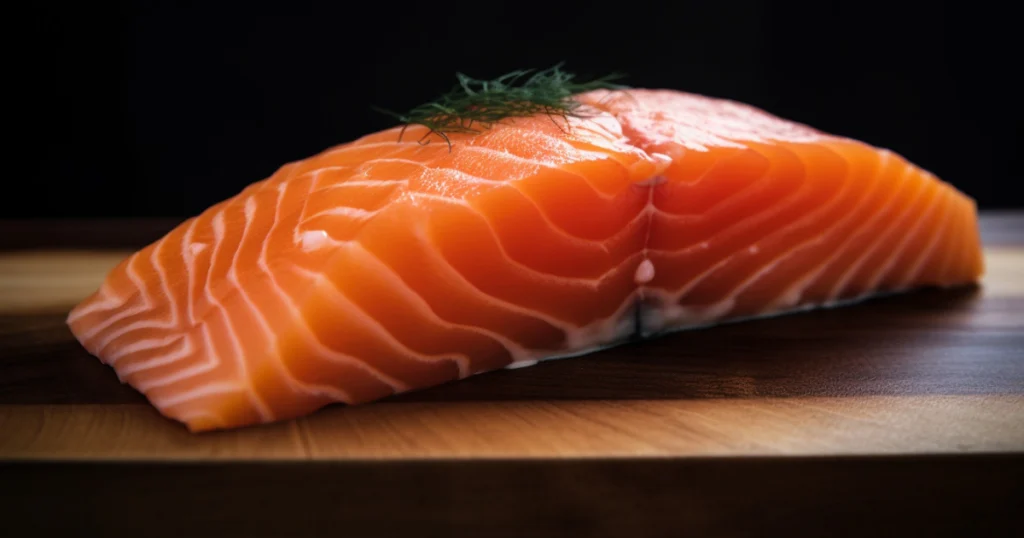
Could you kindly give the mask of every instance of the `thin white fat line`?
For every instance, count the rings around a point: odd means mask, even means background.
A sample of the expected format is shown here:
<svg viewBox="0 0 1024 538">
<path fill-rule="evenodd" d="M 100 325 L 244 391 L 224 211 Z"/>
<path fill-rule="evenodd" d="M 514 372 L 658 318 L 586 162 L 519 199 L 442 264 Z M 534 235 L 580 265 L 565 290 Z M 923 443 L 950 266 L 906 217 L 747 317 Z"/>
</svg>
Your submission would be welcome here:
<svg viewBox="0 0 1024 538">
<path fill-rule="evenodd" d="M 324 216 L 337 216 L 350 217 L 356 220 L 363 220 L 368 219 L 379 213 L 388 206 L 372 210 L 368 210 L 346 206 L 336 206 L 325 209 L 306 218 L 296 226 L 296 230 L 300 229 L 304 224 L 313 219 Z"/>
<path fill-rule="evenodd" d="M 100 321 L 82 334 L 82 340 L 90 340 L 98 336 L 104 331 L 112 326 L 117 322 L 128 317 L 150 310 L 151 306 L 147 295 L 142 288 L 141 281 L 132 269 L 138 258 L 138 252 L 130 257 L 128 261 L 124 266 L 125 274 L 135 288 L 132 298 L 138 298 L 142 300 L 142 304 L 132 308 L 127 308 L 108 317 Z"/>
<path fill-rule="evenodd" d="M 955 254 L 960 251 L 967 233 L 968 226 L 955 226 L 955 235 L 947 242 L 946 253 L 941 263 L 941 267 L 936 277 L 936 281 L 942 283 L 946 282 L 954 260 L 956 258 Z M 967 211 L 956 212 L 957 220 L 963 220 L 963 215 L 971 213 Z M 962 199 L 958 199 L 957 202 L 962 205 Z"/>
<path fill-rule="evenodd" d="M 310 177 L 310 182 L 308 191 L 298 212 L 299 217 L 299 221 L 303 221 L 308 206 L 308 202 L 317 185 L 317 180 L 322 169 L 315 171 Z M 275 210 L 275 215 L 274 220 L 268 233 L 268 237 L 277 225 L 280 201 L 278 200 Z M 295 226 L 293 230 L 293 242 L 299 242 L 299 226 Z M 288 181 L 287 185 L 291 185 L 294 181 Z M 302 179 L 297 177 L 296 181 Z M 265 251 L 265 242 L 264 247 L 262 251 Z"/>
<path fill-rule="evenodd" d="M 853 240 L 864 233 L 867 227 L 874 222 L 895 197 L 896 189 L 890 189 L 890 196 L 878 211 L 871 214 L 871 218 L 866 221 L 861 221 L 859 226 L 854 225 L 853 229 L 846 233 L 846 237 L 825 261 L 815 268 L 796 279 L 790 285 L 771 300 L 768 304 L 775 304 L 782 297 L 792 293 L 794 288 L 801 285 L 803 289 L 799 293 L 801 298 L 806 289 L 814 284 L 816 279 L 823 273 L 841 256 L 846 252 Z M 850 221 L 856 222 L 860 212 L 873 198 L 884 183 L 883 174 L 888 163 L 890 156 L 882 154 L 878 167 L 872 175 L 874 179 L 870 188 L 864 191 L 864 195 L 856 204 L 830 231 L 830 233 Z M 824 235 L 818 238 L 815 244 L 824 241 Z"/>
<path fill-rule="evenodd" d="M 935 197 L 931 197 L 928 206 L 913 219 L 913 225 L 909 231 L 904 227 L 902 237 L 897 247 L 891 249 L 892 254 L 887 259 L 885 263 L 881 265 L 868 282 L 868 288 L 876 288 L 889 274 L 895 263 L 898 259 L 902 258 L 912 236 L 916 239 L 921 227 L 935 210 L 935 202 Z M 937 192 L 933 189 L 928 189 L 927 180 L 924 178 L 918 178 L 922 185 L 922 190 L 928 191 L 925 195 Z M 916 201 L 921 201 L 920 197 Z"/>
<path fill-rule="evenodd" d="M 710 210 L 699 215 L 684 215 L 668 212 L 654 207 L 655 214 L 664 220 L 685 221 L 689 223 L 699 223 L 710 219 L 720 213 L 726 212 L 730 204 L 736 204 L 766 189 L 771 185 L 765 185 L 764 180 L 769 174 L 771 167 L 767 167 L 765 173 L 755 181 L 750 182 L 742 188 L 714 204 Z M 649 252 L 653 252 L 666 255 L 670 257 L 687 255 L 697 250 L 703 250 L 705 244 L 710 242 L 719 235 L 730 232 L 747 222 L 747 219 L 737 221 L 733 219 L 727 227 L 716 232 L 702 241 L 681 249 L 666 249 L 648 248 Z M 793 204 L 797 193 L 788 193 L 781 201 Z M 763 211 L 753 216 L 760 216 L 764 219 L 765 212 Z"/>
<path fill-rule="evenodd" d="M 170 363 L 189 356 L 194 349 L 190 338 L 187 334 L 168 337 L 177 341 L 184 340 L 183 353 L 173 354 L 169 357 L 154 359 L 162 362 L 156 365 L 152 365 L 153 359 L 146 361 L 134 368 L 130 366 L 125 368 L 123 372 L 118 372 L 119 376 L 126 376 L 152 367 Z M 190 374 L 182 376 L 173 375 L 168 378 L 157 378 L 160 383 L 155 386 L 163 386 L 163 382 L 170 383 L 182 379 L 186 379 L 214 369 L 220 364 L 220 359 L 213 347 L 209 345 L 208 361 L 182 371 Z M 136 388 L 143 392 L 154 387 L 152 383 L 142 383 Z M 214 248 L 215 253 L 219 246 L 219 241 Z M 210 278 L 206 278 L 207 284 Z M 193 224 L 197 221 L 193 220 Z"/>
<path fill-rule="evenodd" d="M 125 378 L 133 374 L 144 372 L 158 367 L 173 364 L 192 355 L 194 350 L 194 346 L 190 338 L 185 335 L 180 335 L 175 338 L 175 343 L 180 343 L 180 347 L 172 352 L 159 355 L 142 360 L 138 360 L 122 368 L 117 372 L 120 377 Z M 148 390 L 145 386 L 145 383 L 137 383 L 136 389 L 144 393 Z"/>
<path fill-rule="evenodd" d="M 319 278 L 324 287 L 328 288 L 336 305 L 343 309 L 353 313 L 355 318 L 361 320 L 363 325 L 368 326 L 371 333 L 375 333 L 384 344 L 401 355 L 423 364 L 435 365 L 442 361 L 454 363 L 460 372 L 460 377 L 465 377 L 465 373 L 469 371 L 470 362 L 469 357 L 461 353 L 434 355 L 423 354 L 410 348 L 396 338 L 391 331 L 338 288 L 336 284 L 330 278 L 323 278 L 322 273 L 315 273 L 306 269 L 297 267 L 296 269 L 312 279 Z"/>
<path fill-rule="evenodd" d="M 420 193 L 415 193 L 416 196 L 440 201 L 465 208 L 485 222 L 489 232 L 493 239 L 497 249 L 502 255 L 515 268 L 528 275 L 534 275 L 531 280 L 575 284 L 582 283 L 591 288 L 596 288 L 620 271 L 625 260 L 628 260 L 631 256 L 624 257 L 622 261 L 614 265 L 604 273 L 596 278 L 572 277 L 561 276 L 542 272 L 526 265 L 509 255 L 493 224 L 481 210 L 463 200 Z M 626 226 L 612 237 L 617 238 L 628 231 L 633 225 L 644 217 L 644 212 L 640 211 Z"/>
<path fill-rule="evenodd" d="M 177 343 L 186 337 L 182 334 L 175 334 L 158 338 L 146 338 L 138 339 L 132 342 L 119 347 L 107 355 L 109 361 L 117 361 L 127 355 L 135 353 L 161 349 Z"/>
<path fill-rule="evenodd" d="M 277 285 L 269 271 L 268 259 L 268 246 L 282 224 L 281 210 L 282 204 L 294 182 L 288 182 L 277 187 L 278 195 L 275 199 L 275 206 L 273 220 L 270 227 L 262 241 L 260 252 L 257 258 L 257 269 L 264 275 L 264 279 L 272 283 L 275 288 Z M 280 356 L 275 354 L 273 359 L 287 385 L 298 392 L 316 396 L 326 396 L 337 401 L 346 402 L 353 401 L 350 395 L 339 389 L 327 386 L 311 385 L 302 382 L 293 376 Z M 249 296 L 248 290 L 240 288 L 239 292 L 262 327 L 269 340 L 269 344 L 275 353 L 279 352 L 279 342 L 276 331 L 272 329 L 262 310 L 258 308 Z M 281 300 L 280 292 L 277 299 Z M 302 217 L 301 210 L 298 218 Z M 294 229 L 299 229 L 297 224 Z"/>
<path fill-rule="evenodd" d="M 456 323 L 441 318 L 424 298 L 412 290 L 397 271 L 360 244 L 356 243 L 351 247 L 371 259 L 377 271 L 396 284 L 396 289 L 402 289 L 401 294 L 411 299 L 411 303 L 418 304 L 421 313 L 430 313 L 442 326 L 453 327 L 483 334 L 496 340 L 507 348 L 514 360 L 511 364 L 521 363 L 525 360 L 544 360 L 545 355 L 588 345 L 592 342 L 603 342 L 611 340 L 598 336 L 581 336 L 590 333 L 615 334 L 612 326 L 622 321 L 624 314 L 635 304 L 635 292 L 628 295 L 611 315 L 598 319 L 586 325 L 574 327 L 567 330 L 568 335 L 566 348 L 550 350 L 529 350 L 511 342 L 504 337 L 483 328 Z M 359 310 L 378 325 L 379 323 L 332 284 L 336 292 L 355 309 Z M 391 332 L 381 325 L 380 329 L 390 336 Z M 431 356 L 410 350 L 409 352 L 424 356 Z M 403 347 L 406 347 L 391 335 L 392 339 Z M 514 346 L 520 352 L 513 352 L 510 346 Z"/>
<path fill-rule="evenodd" d="M 351 366 L 368 374 L 397 393 L 408 390 L 407 386 L 402 382 L 389 376 L 358 359 L 330 348 L 320 340 L 317 334 L 312 330 L 292 296 L 285 291 L 276 280 L 276 274 L 270 270 L 265 260 L 261 258 L 260 263 L 264 271 L 269 277 L 270 287 L 281 299 L 296 324 L 303 332 L 304 340 L 316 351 L 324 356 L 327 360 L 340 364 Z M 351 396 L 339 388 L 334 388 L 337 392 L 343 394 L 345 398 L 338 401 L 353 402 Z M 321 277 L 319 276 L 307 285 L 311 287 L 316 285 Z M 305 276 L 310 271 L 295 267 Z"/>
<path fill-rule="evenodd" d="M 167 325 L 153 321 L 153 312 L 156 308 L 143 279 L 135 273 L 135 264 L 143 257 L 135 255 L 126 267 L 126 273 L 138 290 L 139 296 L 144 300 L 141 308 L 127 309 L 111 317 L 112 321 L 108 322 L 103 330 L 107 333 L 93 344 L 96 349 L 95 355 L 100 356 L 104 355 L 104 349 L 118 338 L 132 331 L 145 328 L 168 329 L 174 328 L 173 324 Z M 122 327 L 116 327 L 115 323 L 138 315 L 147 313 L 151 315 L 131 322 Z M 158 248 L 154 248 L 149 260 L 152 265 L 152 257 Z M 109 365 L 114 366 L 114 362 L 108 362 Z"/>
<path fill-rule="evenodd" d="M 199 387 L 190 391 L 186 391 L 167 398 L 162 398 L 150 397 L 155 406 L 162 408 L 169 408 L 187 403 L 202 397 L 233 393 L 238 392 L 242 387 L 228 383 L 210 383 Z"/>
<path fill-rule="evenodd" d="M 622 260 L 612 266 L 596 278 L 572 277 L 565 277 L 543 272 L 527 266 L 513 258 L 506 249 L 494 225 L 483 212 L 469 204 L 465 204 L 467 208 L 478 216 L 486 223 L 494 242 L 502 256 L 511 263 L 513 267 L 529 275 L 537 275 L 537 280 L 544 281 L 554 280 L 559 281 L 567 281 L 571 284 L 581 282 L 592 288 L 598 288 L 608 280 L 614 277 L 634 255 L 625 256 Z M 625 227 L 612 237 L 617 237 L 628 232 L 634 225 L 644 217 L 644 213 L 642 209 Z"/>
<path fill-rule="evenodd" d="M 655 208 L 654 205 L 654 191 L 657 185 L 653 184 L 646 186 L 648 193 L 648 200 L 642 213 L 647 213 L 647 227 L 643 243 L 641 254 L 641 261 L 637 271 L 646 262 L 650 263 L 653 269 L 653 262 L 649 261 L 648 250 L 652 231 Z M 646 285 L 652 279 L 647 279 L 644 283 L 637 282 L 638 286 L 636 293 L 641 301 L 646 300 Z M 633 280 L 639 280 L 638 277 Z"/>
<path fill-rule="evenodd" d="M 443 318 L 436 312 L 431 304 L 407 284 L 398 272 L 359 243 L 353 244 L 353 250 L 361 251 L 364 255 L 372 259 L 371 263 L 377 266 L 377 273 L 383 275 L 394 284 L 394 288 L 419 310 L 423 315 L 437 324 L 448 329 L 463 330 L 485 336 L 497 342 L 505 348 L 513 358 L 526 355 L 528 351 L 524 347 L 499 334 L 478 326 L 462 324 L 450 321 Z"/>
<path fill-rule="evenodd" d="M 777 229 L 757 242 L 761 243 L 770 241 L 801 226 L 807 227 L 807 223 L 813 224 L 819 215 L 826 214 L 834 207 L 838 206 L 852 188 L 854 182 L 849 171 L 844 176 L 843 184 L 827 203 L 820 205 L 810 212 L 803 215 L 788 224 Z M 727 296 L 734 299 L 761 280 L 766 275 L 772 272 L 777 265 L 808 248 L 820 242 L 820 236 L 804 240 L 800 243 L 792 246 L 786 251 L 769 260 L 755 271 L 728 292 Z M 808 179 L 810 174 L 804 173 L 805 182 L 809 184 L 815 183 Z M 838 160 L 843 158 L 837 154 L 829 150 Z M 861 203 L 868 198 L 866 193 L 860 201 Z M 804 161 L 798 157 L 796 158 L 802 162 Z M 733 257 L 739 253 L 734 253 Z"/>
<path fill-rule="evenodd" d="M 211 372 L 221 364 L 220 356 L 216 352 L 207 326 L 203 325 L 197 329 L 201 332 L 205 346 L 203 349 L 208 350 L 206 361 L 199 361 L 194 365 L 162 377 L 153 377 L 146 382 L 140 382 L 136 388 L 149 396 L 148 391 L 168 387 L 174 384 Z M 177 358 L 187 357 L 194 350 L 194 344 L 190 335 L 188 342 L 188 353 Z M 238 389 L 243 390 L 245 386 L 238 384 Z M 207 382 L 199 385 L 200 387 L 213 383 Z"/>
<path fill-rule="evenodd" d="M 921 194 L 925 189 L 924 182 L 917 182 L 917 190 L 912 190 L 913 200 L 910 204 L 905 204 L 900 207 L 895 219 L 892 218 L 890 227 L 882 232 L 881 236 L 875 241 L 854 260 L 835 283 L 831 287 L 829 296 L 835 298 L 840 297 L 853 277 L 859 272 L 861 267 L 888 239 L 891 235 L 897 233 L 904 220 L 911 214 L 910 210 L 917 201 Z M 912 167 L 901 161 L 896 162 L 904 166 L 903 172 L 899 177 L 901 184 L 898 188 L 898 193 L 902 194 L 909 183 L 912 189 L 914 182 L 905 178 L 912 173 Z M 895 194 L 893 201 L 899 198 L 899 194 Z"/>
<path fill-rule="evenodd" d="M 446 271 L 449 278 L 453 278 L 464 287 L 475 291 L 476 295 L 492 306 L 511 311 L 532 319 L 538 320 L 564 332 L 572 327 L 568 324 L 532 310 L 516 305 L 493 296 L 480 289 L 457 270 L 441 255 L 439 251 L 425 235 L 417 229 L 414 234 L 424 246 L 423 250 L 426 254 L 434 259 L 434 264 L 442 271 Z"/>
<path fill-rule="evenodd" d="M 628 222 L 623 226 L 621 230 L 602 240 L 588 239 L 571 234 L 561 226 L 552 222 L 544 209 L 539 205 L 535 199 L 514 185 L 507 186 L 512 189 L 536 210 L 542 223 L 550 229 L 554 235 L 576 247 L 583 248 L 589 248 L 593 245 L 597 245 L 600 251 L 609 252 L 608 244 L 613 243 L 626 235 L 635 222 L 644 216 L 644 208 Z M 493 223 L 482 212 L 476 211 L 482 216 L 494 227 Z M 470 204 L 463 204 L 467 207 L 471 207 Z"/>
<path fill-rule="evenodd" d="M 222 301 L 217 301 L 217 306 L 223 318 L 240 373 L 240 382 L 245 389 L 246 394 L 263 420 L 272 420 L 274 415 L 268 405 L 253 387 L 253 381 L 244 357 L 244 348 L 233 320 Z M 239 254 L 244 247 L 251 229 L 256 203 L 252 195 L 248 195 L 242 205 L 244 221 L 241 234 L 232 254 L 225 276 L 226 280 L 231 284 L 234 290 L 239 290 L 241 286 L 237 277 L 237 266 Z M 224 229 L 223 218 L 214 221 L 214 229 L 215 237 L 220 242 L 224 237 Z M 223 211 L 217 215 L 222 218 Z"/>
<path fill-rule="evenodd" d="M 408 185 L 409 179 L 362 179 L 358 180 L 354 179 L 337 183 L 324 188 L 317 193 L 325 193 L 331 190 L 342 189 L 348 187 L 356 187 L 365 188 L 384 187 L 393 188 L 402 185 Z"/>
<path fill-rule="evenodd" d="M 794 206 L 807 194 L 803 191 L 809 190 L 806 176 L 799 188 L 785 196 L 781 205 L 777 204 L 744 219 L 737 220 L 733 222 L 723 230 L 719 230 L 709 238 L 705 239 L 704 243 L 710 243 L 716 237 L 734 230 L 741 225 L 751 226 L 749 222 L 754 221 L 754 225 Z M 710 275 L 732 260 L 739 254 L 746 251 L 745 248 L 738 251 L 734 251 L 724 256 L 684 285 L 675 293 L 677 302 L 684 295 L 702 282 Z M 687 254 L 698 245 L 680 251 L 666 252 L 668 256 L 682 256 Z M 755 183 L 759 183 L 766 177 L 770 176 L 775 162 L 768 169 Z M 773 236 L 775 232 L 770 233 L 755 240 L 755 243 L 762 241 L 767 237 Z M 659 249 L 654 251 L 661 253 L 666 251 Z"/>
<path fill-rule="evenodd" d="M 151 265 L 155 268 L 159 278 L 160 286 L 165 298 L 165 303 L 169 304 L 170 310 L 169 314 L 170 318 L 166 321 L 166 325 L 157 325 L 153 327 L 168 330 L 180 329 L 181 325 L 181 318 L 178 301 L 176 296 L 172 294 L 168 284 L 168 275 L 163 264 L 159 260 L 158 256 L 168 244 L 168 236 L 164 236 L 152 250 L 149 259 Z"/>
<path fill-rule="evenodd" d="M 942 209 L 939 218 L 939 225 L 932 228 L 932 235 L 926 246 L 918 255 L 909 266 L 910 270 L 896 286 L 898 289 L 910 286 L 924 269 L 924 265 L 937 247 L 940 239 L 949 227 L 950 213 L 953 203 L 952 193 L 943 185 L 938 185 L 939 195 L 943 197 L 942 200 L 935 202 L 936 206 L 941 205 Z"/>
<path fill-rule="evenodd" d="M 100 311 L 107 311 L 120 305 L 124 304 L 125 300 L 115 295 L 110 285 L 110 274 L 103 281 L 95 294 L 88 300 L 77 307 L 71 310 L 65 320 L 67 324 L 72 324 L 87 315 Z"/>
</svg>

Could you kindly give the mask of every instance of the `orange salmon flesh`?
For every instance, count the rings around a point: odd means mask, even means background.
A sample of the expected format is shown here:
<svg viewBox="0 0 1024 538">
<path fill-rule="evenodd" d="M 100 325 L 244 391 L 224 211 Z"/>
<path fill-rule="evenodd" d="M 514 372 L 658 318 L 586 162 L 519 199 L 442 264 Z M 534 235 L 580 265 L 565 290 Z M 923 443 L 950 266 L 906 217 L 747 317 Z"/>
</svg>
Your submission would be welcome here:
<svg viewBox="0 0 1024 538">
<path fill-rule="evenodd" d="M 876 296 L 932 286 L 949 287 L 976 283 L 984 272 L 975 201 L 893 152 L 787 121 L 747 105 L 670 90 L 601 90 L 576 96 L 589 113 L 577 118 L 511 118 L 478 134 L 451 134 L 451 147 L 420 126 L 387 129 L 289 164 L 183 224 L 113 268 L 99 289 L 73 309 L 66 320 L 78 341 L 167 416 L 195 432 L 254 425 L 303 416 L 331 403 L 359 404 L 508 367 L 528 366 L 540 360 L 580 355 L 629 341 L 693 327 L 839 305 Z"/>
</svg>

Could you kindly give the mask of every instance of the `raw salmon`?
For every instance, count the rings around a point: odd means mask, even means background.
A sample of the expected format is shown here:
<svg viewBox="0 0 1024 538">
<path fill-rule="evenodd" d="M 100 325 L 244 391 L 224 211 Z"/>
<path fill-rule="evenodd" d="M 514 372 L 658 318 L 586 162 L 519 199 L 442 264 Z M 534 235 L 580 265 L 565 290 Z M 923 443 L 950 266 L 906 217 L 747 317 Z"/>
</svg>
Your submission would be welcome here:
<svg viewBox="0 0 1024 538">
<path fill-rule="evenodd" d="M 292 163 L 186 222 L 116 266 L 97 291 L 72 310 L 67 320 L 76 339 L 167 416 L 196 431 L 239 427 L 298 417 L 335 402 L 357 404 L 498 369 L 587 353 L 633 339 L 692 327 L 834 305 L 927 286 L 959 286 L 977 282 L 984 270 L 974 201 L 894 152 L 785 120 L 744 104 L 668 90 L 599 90 L 577 96 L 591 114 L 554 120 L 546 114 L 505 120 L 480 133 L 451 134 L 451 145 L 415 141 L 431 134 L 422 126 L 409 126 L 400 142 L 396 126 Z"/>
</svg>

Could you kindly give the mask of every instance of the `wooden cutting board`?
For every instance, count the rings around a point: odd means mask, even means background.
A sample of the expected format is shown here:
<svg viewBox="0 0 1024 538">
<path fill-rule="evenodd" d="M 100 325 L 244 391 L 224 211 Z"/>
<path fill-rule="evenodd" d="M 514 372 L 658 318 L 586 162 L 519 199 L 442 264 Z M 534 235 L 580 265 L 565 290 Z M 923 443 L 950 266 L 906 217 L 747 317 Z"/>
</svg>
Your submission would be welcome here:
<svg viewBox="0 0 1024 538">
<path fill-rule="evenodd" d="M 390 535 L 409 529 L 428 534 L 483 536 L 678 536 L 668 530 L 682 526 L 698 535 L 746 535 L 750 530 L 841 534 L 863 528 L 871 518 L 891 517 L 886 528 L 945 534 L 965 522 L 973 529 L 1004 529 L 1024 479 L 1024 214 L 1001 213 L 982 215 L 988 271 L 979 289 L 922 291 L 854 306 L 692 331 L 580 358 L 497 372 L 359 407 L 333 406 L 303 419 L 241 430 L 194 435 L 155 412 L 141 397 L 77 344 L 64 324 L 66 310 L 97 287 L 107 271 L 131 251 L 169 230 L 174 221 L 7 221 L 0 225 L 0 456 L 5 508 L 40 528 L 59 530 L 91 528 L 108 535 L 127 533 L 187 535 L 190 527 L 238 517 L 223 533 L 256 536 L 278 529 L 289 509 L 306 516 L 285 519 L 290 530 L 344 529 L 356 536 Z M 151 525 L 174 502 L 217 511 L 182 510 L 157 529 Z"/>
</svg>

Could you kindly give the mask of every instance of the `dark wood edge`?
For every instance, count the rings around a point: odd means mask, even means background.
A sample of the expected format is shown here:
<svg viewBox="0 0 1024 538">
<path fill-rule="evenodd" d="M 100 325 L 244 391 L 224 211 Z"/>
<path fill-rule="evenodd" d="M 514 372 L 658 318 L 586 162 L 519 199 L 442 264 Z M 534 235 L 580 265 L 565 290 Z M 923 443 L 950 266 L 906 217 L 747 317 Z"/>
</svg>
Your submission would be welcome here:
<svg viewBox="0 0 1024 538">
<path fill-rule="evenodd" d="M 621 460 L 546 460 L 295 463 L 1 463 L 0 513 L 6 523 L 46 535 L 149 536 L 410 536 L 535 537 L 558 536 L 924 536 L 1007 536 L 1012 525 L 1021 523 L 1017 510 L 1024 500 L 1024 454 L 896 457 L 627 459 Z"/>
</svg>

